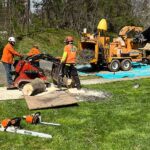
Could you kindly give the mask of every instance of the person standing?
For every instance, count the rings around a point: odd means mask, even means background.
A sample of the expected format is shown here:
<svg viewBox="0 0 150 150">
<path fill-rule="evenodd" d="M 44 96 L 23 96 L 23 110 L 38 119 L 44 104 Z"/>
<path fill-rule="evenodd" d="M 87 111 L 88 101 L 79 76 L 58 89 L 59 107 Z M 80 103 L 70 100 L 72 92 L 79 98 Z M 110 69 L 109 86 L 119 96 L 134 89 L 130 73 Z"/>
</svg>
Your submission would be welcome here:
<svg viewBox="0 0 150 150">
<path fill-rule="evenodd" d="M 1 60 L 5 69 L 6 73 L 7 81 L 7 89 L 11 89 L 14 88 L 12 77 L 12 73 L 11 75 L 12 69 L 12 65 L 14 61 L 13 58 L 14 60 L 14 56 L 22 57 L 22 55 L 15 50 L 14 47 L 14 46 L 16 42 L 14 37 L 9 37 L 8 40 L 8 42 L 4 48 L 3 51 Z"/>
<path fill-rule="evenodd" d="M 73 44 L 73 40 L 74 41 L 72 36 L 67 36 L 64 42 L 65 42 L 66 46 L 65 44 L 63 55 L 61 60 L 61 64 L 64 64 L 64 66 L 61 73 L 63 74 L 61 74 L 63 77 L 66 72 L 70 75 L 68 76 L 73 79 L 73 85 L 71 86 L 78 88 L 76 89 L 81 89 L 81 86 L 79 78 L 77 71 L 76 67 L 75 69 L 76 57 L 77 49 L 75 45 Z M 60 86 L 58 83 L 58 87 Z"/>
</svg>

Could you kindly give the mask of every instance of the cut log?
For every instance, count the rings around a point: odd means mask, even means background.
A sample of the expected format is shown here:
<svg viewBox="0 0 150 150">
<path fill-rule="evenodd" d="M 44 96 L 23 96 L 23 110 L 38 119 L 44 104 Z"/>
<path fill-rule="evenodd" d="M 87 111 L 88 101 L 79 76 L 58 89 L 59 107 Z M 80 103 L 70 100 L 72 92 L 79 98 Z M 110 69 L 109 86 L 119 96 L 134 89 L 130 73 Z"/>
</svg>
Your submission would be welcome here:
<svg viewBox="0 0 150 150">
<path fill-rule="evenodd" d="M 45 91 L 46 90 L 46 86 L 43 80 L 42 80 L 38 78 L 34 79 L 33 81 L 30 81 L 32 82 L 27 84 L 23 87 L 22 91 L 24 95 L 27 95 L 29 96 L 32 95 L 30 96 L 35 95 L 37 94 Z"/>
</svg>

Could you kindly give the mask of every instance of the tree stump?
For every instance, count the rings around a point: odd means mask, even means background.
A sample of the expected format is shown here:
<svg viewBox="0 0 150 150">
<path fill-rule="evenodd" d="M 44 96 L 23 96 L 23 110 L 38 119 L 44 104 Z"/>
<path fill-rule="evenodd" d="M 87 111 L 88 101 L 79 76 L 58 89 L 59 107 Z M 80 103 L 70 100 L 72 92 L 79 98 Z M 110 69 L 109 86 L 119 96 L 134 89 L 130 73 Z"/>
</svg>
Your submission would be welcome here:
<svg viewBox="0 0 150 150">
<path fill-rule="evenodd" d="M 29 83 L 24 85 L 24 86 L 22 90 L 23 94 L 26 95 L 30 96 L 35 95 L 39 93 L 44 92 L 46 90 L 46 86 L 43 80 L 42 80 L 38 78 L 35 79 Z"/>
</svg>

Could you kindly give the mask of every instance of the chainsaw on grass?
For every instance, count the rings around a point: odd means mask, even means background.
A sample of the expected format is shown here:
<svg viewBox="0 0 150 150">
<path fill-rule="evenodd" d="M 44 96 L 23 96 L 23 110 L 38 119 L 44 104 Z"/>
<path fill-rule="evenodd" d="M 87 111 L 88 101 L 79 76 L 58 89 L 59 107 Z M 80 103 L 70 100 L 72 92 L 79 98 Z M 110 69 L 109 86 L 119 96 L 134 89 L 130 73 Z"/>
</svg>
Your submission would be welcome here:
<svg viewBox="0 0 150 150">
<path fill-rule="evenodd" d="M 4 119 L 1 123 L 0 131 L 5 132 L 17 133 L 18 134 L 29 135 L 38 137 L 47 138 L 52 138 L 52 136 L 48 134 L 37 132 L 26 130 L 22 129 L 20 125 L 21 119 L 20 117 L 15 117 L 17 118 L 9 119 Z"/>
<path fill-rule="evenodd" d="M 26 122 L 30 124 L 36 124 L 49 125 L 56 126 L 60 126 L 60 124 L 56 123 L 42 122 L 41 119 L 41 113 L 39 112 L 37 112 L 31 115 L 23 116 L 23 120 L 24 118 Z"/>
</svg>

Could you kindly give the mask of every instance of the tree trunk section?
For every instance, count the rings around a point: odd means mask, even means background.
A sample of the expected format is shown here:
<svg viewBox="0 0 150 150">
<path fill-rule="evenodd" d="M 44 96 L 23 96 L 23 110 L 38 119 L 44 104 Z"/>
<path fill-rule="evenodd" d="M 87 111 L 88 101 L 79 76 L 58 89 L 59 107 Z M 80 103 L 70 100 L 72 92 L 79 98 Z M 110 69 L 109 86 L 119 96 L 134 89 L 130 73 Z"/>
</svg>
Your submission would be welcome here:
<svg viewBox="0 0 150 150">
<path fill-rule="evenodd" d="M 32 82 L 27 84 L 23 87 L 22 91 L 24 95 L 32 96 L 45 91 L 46 90 L 46 86 L 43 80 L 42 80 L 38 78 L 34 79 L 33 81 L 30 81 Z"/>
</svg>

